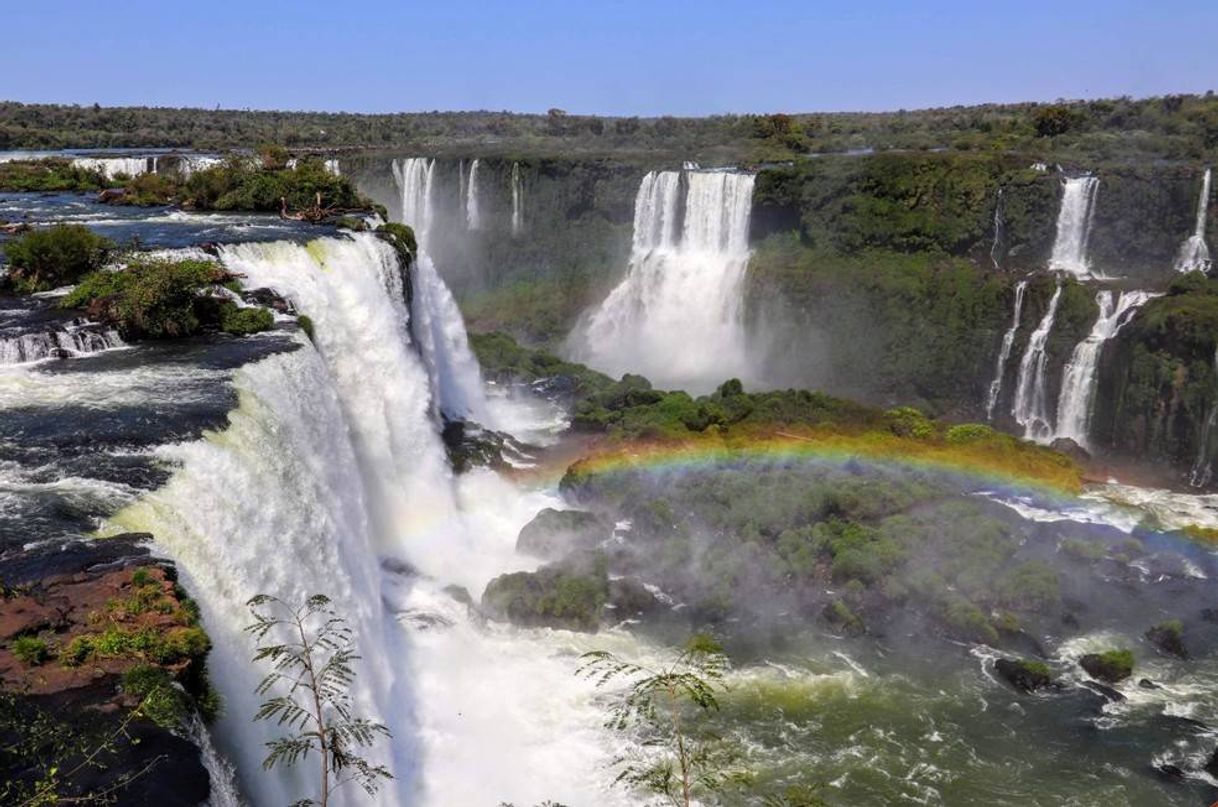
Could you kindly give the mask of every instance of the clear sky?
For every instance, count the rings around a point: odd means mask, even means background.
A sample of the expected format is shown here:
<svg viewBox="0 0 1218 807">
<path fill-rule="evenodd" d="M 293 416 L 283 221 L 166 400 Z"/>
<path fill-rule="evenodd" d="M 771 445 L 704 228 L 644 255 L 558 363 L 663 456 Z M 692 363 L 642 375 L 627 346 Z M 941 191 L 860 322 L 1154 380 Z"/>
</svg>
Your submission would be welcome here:
<svg viewBox="0 0 1218 807">
<path fill-rule="evenodd" d="M 731 112 L 879 110 L 978 103 L 1218 90 L 1218 0 L 1165 0 L 1149 2 L 1077 0 L 869 2 L 796 0 L 599 0 L 457 0 L 343 3 L 319 0 L 270 1 L 8 0 L 0 12 L 0 99 L 20 101 L 343 111 L 503 110 L 540 113 L 551 107 L 611 115 L 697 115 Z"/>
</svg>

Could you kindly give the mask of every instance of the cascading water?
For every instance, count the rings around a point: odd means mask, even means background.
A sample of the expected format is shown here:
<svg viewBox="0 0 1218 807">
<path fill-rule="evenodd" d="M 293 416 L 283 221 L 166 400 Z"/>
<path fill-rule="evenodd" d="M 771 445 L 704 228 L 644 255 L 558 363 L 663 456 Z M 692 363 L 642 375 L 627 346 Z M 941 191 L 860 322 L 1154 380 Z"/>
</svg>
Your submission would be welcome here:
<svg viewBox="0 0 1218 807">
<path fill-rule="evenodd" d="M 481 229 L 481 218 L 479 204 L 479 181 L 478 177 L 480 164 L 480 160 L 476 158 L 471 163 L 465 189 L 464 209 L 467 229 L 473 231 Z"/>
<path fill-rule="evenodd" d="M 1201 438 L 1199 442 L 1197 456 L 1191 469 L 1189 480 L 1192 487 L 1199 488 L 1208 486 L 1213 479 L 1213 460 L 1215 453 L 1215 447 L 1212 443 L 1215 435 L 1215 426 L 1218 422 L 1218 400 L 1212 406 L 1202 429 Z M 1215 376 L 1218 377 L 1218 348 L 1215 349 L 1214 366 Z"/>
<path fill-rule="evenodd" d="M 0 365 L 22 364 L 51 358 L 80 356 L 125 346 L 116 330 L 84 327 L 69 327 L 49 331 L 29 333 L 8 337 L 0 337 Z"/>
<path fill-rule="evenodd" d="M 342 176 L 339 160 L 334 158 L 324 159 L 323 166 L 326 171 L 336 176 Z"/>
<path fill-rule="evenodd" d="M 223 163 L 223 159 L 219 157 L 206 155 L 183 155 L 179 157 L 178 170 L 183 177 L 188 177 L 193 174 L 216 166 Z"/>
<path fill-rule="evenodd" d="M 402 220 L 414 229 L 419 245 L 424 244 L 430 224 L 434 169 L 435 159 L 425 158 L 406 158 L 395 160 L 392 165 L 392 171 L 400 193 Z"/>
<path fill-rule="evenodd" d="M 994 217 L 994 234 L 990 254 L 993 265 L 996 270 L 1001 270 L 1002 259 L 1005 248 L 1005 234 L 1006 228 L 1004 216 L 1004 188 L 998 188 Z"/>
<path fill-rule="evenodd" d="M 1114 299 L 1112 291 L 1100 291 L 1096 296 L 1100 314 L 1089 335 L 1077 345 L 1064 369 L 1057 411 L 1055 437 L 1072 439 L 1082 447 L 1089 447 L 1089 431 L 1091 416 L 1091 406 L 1097 382 L 1098 362 L 1106 343 L 1117 335 L 1121 328 L 1131 320 L 1139 307 L 1156 295 L 1141 291 L 1122 292 Z"/>
<path fill-rule="evenodd" d="M 1056 228 L 1056 236 L 1049 264 L 1050 270 L 1065 272 L 1081 277 L 1090 275 L 1087 252 L 1099 183 L 1098 178 L 1091 176 L 1066 178 L 1062 184 L 1063 188 Z"/>
<path fill-rule="evenodd" d="M 1002 386 L 1015 336 L 1019 327 L 1024 299 L 1028 284 L 1027 280 L 1016 283 L 1014 308 L 1012 324 L 1004 334 L 996 365 L 995 376 L 988 389 L 986 404 L 986 420 L 993 420 L 993 412 L 1000 397 Z"/>
<path fill-rule="evenodd" d="M 85 170 L 101 172 L 107 179 L 112 179 L 120 174 L 132 177 L 146 173 L 156 172 L 157 164 L 157 157 L 109 158 L 95 158 L 81 157 L 72 160 L 72 165 Z"/>
<path fill-rule="evenodd" d="M 1177 272 L 1209 271 L 1211 267 L 1211 258 L 1205 237 L 1208 203 L 1210 193 L 1212 169 L 1207 168 L 1204 173 L 1198 205 L 1194 232 L 1181 247 L 1175 263 L 1175 268 Z"/>
<path fill-rule="evenodd" d="M 703 390 L 734 376 L 746 377 L 751 369 L 747 360 L 741 303 L 744 274 L 749 257 L 748 234 L 754 176 L 740 173 L 699 171 L 682 174 L 675 172 L 652 172 L 643 178 L 636 196 L 632 250 L 628 275 L 584 321 L 571 339 L 571 348 L 578 358 L 614 375 L 635 371 L 662 385 Z M 678 221 L 683 186 L 685 190 L 683 221 Z"/>
<path fill-rule="evenodd" d="M 1063 287 L 1058 283 L 1047 310 L 1036 330 L 1032 333 L 1020 363 L 1017 385 L 1011 413 L 1018 424 L 1025 429 L 1025 438 L 1040 441 L 1050 439 L 1054 431 L 1047 410 L 1046 375 L 1047 356 L 1046 344 L 1053 326 Z"/>
<path fill-rule="evenodd" d="M 511 230 L 513 236 L 519 236 L 523 231 L 524 225 L 523 221 L 522 198 L 523 193 L 520 174 L 519 163 L 513 163 L 511 174 L 511 189 L 512 209 Z"/>
</svg>

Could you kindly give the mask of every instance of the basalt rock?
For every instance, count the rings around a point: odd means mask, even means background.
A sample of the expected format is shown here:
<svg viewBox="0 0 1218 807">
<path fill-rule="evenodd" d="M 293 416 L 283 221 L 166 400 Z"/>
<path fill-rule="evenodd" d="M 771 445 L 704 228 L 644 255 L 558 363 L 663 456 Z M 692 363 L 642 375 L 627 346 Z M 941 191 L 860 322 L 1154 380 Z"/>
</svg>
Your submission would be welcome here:
<svg viewBox="0 0 1218 807">
<path fill-rule="evenodd" d="M 1039 662 L 1000 658 L 995 663 L 995 671 L 1014 688 L 1025 693 L 1029 693 L 1048 688 L 1054 684 L 1048 666 Z"/>
<path fill-rule="evenodd" d="M 1083 463 L 1089 461 L 1091 457 L 1090 453 L 1086 450 L 1074 440 L 1070 438 L 1056 438 L 1051 442 L 1049 447 L 1054 450 L 1066 455 L 1078 462 Z"/>
<path fill-rule="evenodd" d="M 1118 651 L 1095 654 L 1087 654 L 1080 659 L 1079 663 L 1088 674 L 1097 680 L 1111 684 L 1118 683 L 1132 675 L 1133 659 L 1132 654 L 1127 651 Z"/>
<path fill-rule="evenodd" d="M 592 513 L 578 510 L 558 510 L 546 508 L 520 530 L 516 546 L 517 551 L 550 560 L 555 560 L 571 553 L 594 550 L 601 541 L 611 537 L 611 525 Z"/>
<path fill-rule="evenodd" d="M 1146 632 L 1145 638 L 1163 652 L 1184 659 L 1189 658 L 1189 654 L 1183 642 L 1182 633 L 1183 628 L 1179 621 L 1168 621 L 1155 626 Z"/>
</svg>

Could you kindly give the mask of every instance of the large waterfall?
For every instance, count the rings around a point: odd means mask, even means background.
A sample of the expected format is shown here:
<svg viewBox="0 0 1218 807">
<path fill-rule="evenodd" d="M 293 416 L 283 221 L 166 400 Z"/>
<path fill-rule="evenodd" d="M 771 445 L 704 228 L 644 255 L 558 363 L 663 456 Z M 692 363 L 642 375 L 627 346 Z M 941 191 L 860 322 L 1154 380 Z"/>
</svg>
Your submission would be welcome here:
<svg viewBox="0 0 1218 807">
<path fill-rule="evenodd" d="M 995 368 L 995 375 L 988 389 L 986 403 L 986 420 L 992 420 L 994 410 L 1000 397 L 1003 382 L 1014 341 L 1021 319 L 1023 304 L 1028 283 L 1026 280 L 1016 283 L 1013 317 L 1011 325 L 1004 334 Z"/>
<path fill-rule="evenodd" d="M 481 217 L 479 203 L 479 174 L 480 160 L 476 158 L 471 163 L 465 189 L 464 209 L 467 229 L 472 231 L 481 229 Z"/>
<path fill-rule="evenodd" d="M 513 236 L 518 236 L 522 234 L 524 228 L 523 213 L 523 191 L 519 163 L 514 162 L 511 171 L 511 197 L 512 207 L 511 230 Z"/>
<path fill-rule="evenodd" d="M 1088 447 L 1092 404 L 1097 381 L 1098 362 L 1106 343 L 1117 335 L 1121 328 L 1131 320 L 1136 310 L 1155 295 L 1142 291 L 1121 292 L 1115 299 L 1111 291 L 1102 291 L 1096 294 L 1099 315 L 1090 333 L 1077 345 L 1064 369 L 1057 411 L 1055 437 L 1071 438 L 1081 446 Z"/>
<path fill-rule="evenodd" d="M 744 173 L 700 171 L 682 172 L 651 172 L 643 178 L 636 196 L 632 250 L 627 276 L 581 324 L 571 339 L 572 352 L 595 367 L 615 375 L 627 372 L 639 372 L 661 385 L 702 391 L 732 376 L 748 376 L 741 300 L 744 275 L 749 256 L 748 235 L 754 177 Z"/>
<path fill-rule="evenodd" d="M 112 179 L 120 175 L 131 177 L 146 173 L 155 173 L 157 169 L 158 157 L 110 157 L 102 158 L 80 157 L 72 160 L 73 166 L 86 170 L 99 172 L 108 179 Z"/>
<path fill-rule="evenodd" d="M 1046 397 L 1047 359 L 1046 344 L 1053 326 L 1063 287 L 1059 282 L 1047 310 L 1040 323 L 1031 335 L 1020 363 L 1016 390 L 1011 413 L 1018 424 L 1025 429 L 1025 438 L 1042 441 L 1052 437 L 1053 428 L 1049 420 Z"/>
<path fill-rule="evenodd" d="M 392 171 L 400 193 L 402 220 L 413 228 L 420 245 L 425 241 L 430 224 L 435 160 L 428 158 L 406 158 L 393 161 Z"/>
<path fill-rule="evenodd" d="M 354 697 L 359 712 L 387 723 L 395 736 L 372 756 L 396 776 L 371 800 L 355 789 L 339 798 L 341 805 L 474 804 L 488 797 L 532 805 L 550 797 L 569 803 L 624 804 L 607 790 L 605 762 L 611 753 L 587 684 L 571 675 L 582 638 L 481 627 L 445 587 L 462 586 L 477 597 L 491 576 L 536 565 L 513 551 L 518 530 L 543 506 L 562 506 L 553 492 L 522 490 L 484 469 L 453 478 L 433 418 L 432 376 L 411 333 L 420 330 L 406 302 L 396 251 L 370 233 L 299 244 L 285 242 L 225 246 L 220 255 L 226 267 L 245 276 L 249 285 L 274 288 L 315 321 L 315 347 L 300 336 L 299 349 L 248 365 L 235 373 L 239 402 L 225 431 L 159 450 L 176 471 L 169 483 L 115 516 L 114 528 L 151 531 L 176 561 L 215 642 L 210 668 L 226 702 L 218 736 L 254 805 L 285 805 L 308 792 L 311 781 L 259 770 L 273 727 L 251 721 L 259 672 L 251 665 L 245 600 L 259 591 L 297 601 L 314 591 L 329 594 L 352 621 L 361 657 Z M 455 315 L 443 305 L 428 314 L 439 321 Z M 461 329 L 459 318 L 436 327 L 453 333 Z"/>
<path fill-rule="evenodd" d="M 1174 266 L 1177 272 L 1202 271 L 1209 271 L 1211 264 L 1210 254 L 1205 238 L 1208 204 L 1210 192 L 1212 170 L 1207 168 L 1203 175 L 1200 196 L 1198 202 L 1194 232 L 1181 247 Z"/>
<path fill-rule="evenodd" d="M 1099 183 L 1098 178 L 1091 176 L 1064 179 L 1061 201 L 1056 226 L 1056 235 L 1049 266 L 1050 270 L 1066 272 L 1078 276 L 1090 275 L 1087 252 Z"/>
</svg>

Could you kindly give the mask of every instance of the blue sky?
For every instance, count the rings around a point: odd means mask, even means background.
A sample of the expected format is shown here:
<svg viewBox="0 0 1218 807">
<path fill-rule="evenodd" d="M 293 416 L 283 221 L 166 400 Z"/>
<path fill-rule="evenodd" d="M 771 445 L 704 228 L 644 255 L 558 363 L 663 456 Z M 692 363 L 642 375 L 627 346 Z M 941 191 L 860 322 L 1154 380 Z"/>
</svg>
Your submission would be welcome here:
<svg viewBox="0 0 1218 807">
<path fill-rule="evenodd" d="M 555 106 L 577 113 L 698 115 L 731 112 L 877 110 L 1023 100 L 1218 91 L 1218 0 L 998 2 L 821 2 L 789 0 L 622 1 L 548 0 L 336 3 L 319 0 L 178 3 L 134 1 L 61 0 L 5 3 L 0 61 L 0 98 L 19 101 L 355 111 L 485 109 L 539 112 Z"/>
</svg>

